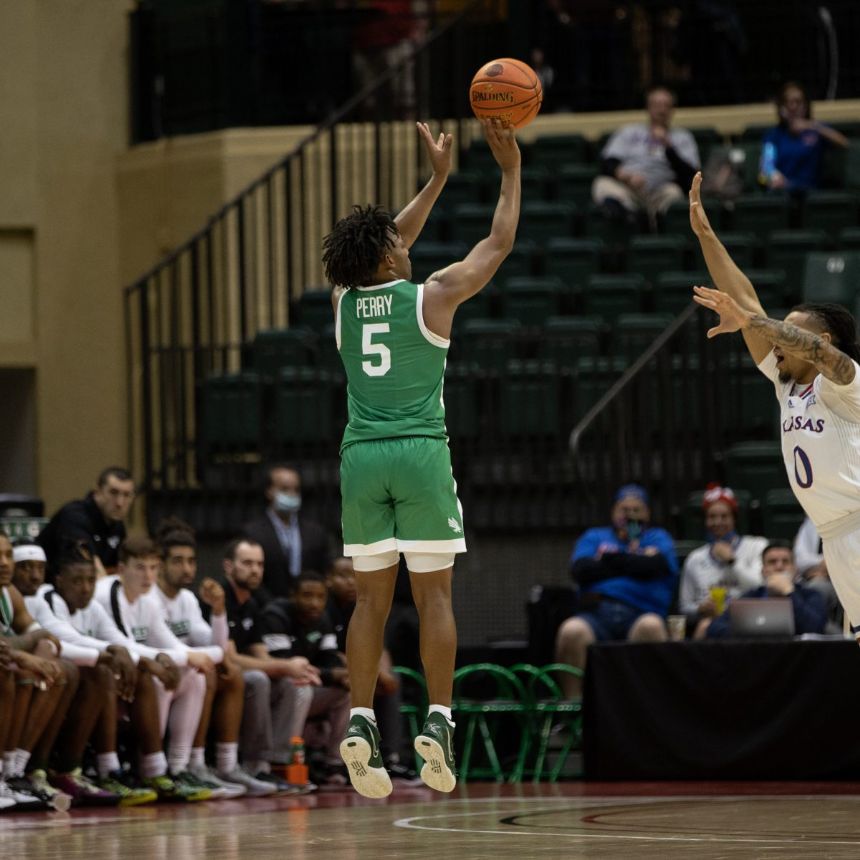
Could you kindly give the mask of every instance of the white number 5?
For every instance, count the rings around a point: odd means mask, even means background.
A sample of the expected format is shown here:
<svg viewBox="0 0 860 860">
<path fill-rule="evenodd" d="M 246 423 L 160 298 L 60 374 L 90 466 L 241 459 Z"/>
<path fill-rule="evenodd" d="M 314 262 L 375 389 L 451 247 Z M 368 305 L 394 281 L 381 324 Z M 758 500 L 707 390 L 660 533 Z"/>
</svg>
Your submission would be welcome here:
<svg viewBox="0 0 860 860">
<path fill-rule="evenodd" d="M 385 376 L 391 367 L 391 356 L 389 348 L 383 344 L 371 342 L 374 334 L 387 334 L 390 330 L 389 323 L 379 323 L 377 324 L 364 324 L 362 334 L 362 354 L 370 356 L 379 356 L 379 363 L 375 364 L 370 361 L 362 361 L 362 368 L 367 375 L 373 377 Z"/>
</svg>

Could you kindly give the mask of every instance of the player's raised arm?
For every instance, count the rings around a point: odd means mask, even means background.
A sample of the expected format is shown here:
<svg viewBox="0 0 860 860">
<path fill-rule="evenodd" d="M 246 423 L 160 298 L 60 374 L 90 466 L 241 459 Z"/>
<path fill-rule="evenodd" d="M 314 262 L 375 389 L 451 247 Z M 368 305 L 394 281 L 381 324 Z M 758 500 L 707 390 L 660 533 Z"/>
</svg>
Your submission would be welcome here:
<svg viewBox="0 0 860 860">
<path fill-rule="evenodd" d="M 394 219 L 404 244 L 408 249 L 416 241 L 422 230 L 432 208 L 441 193 L 451 169 L 453 136 L 442 132 L 435 141 L 426 123 L 420 122 L 416 124 L 432 167 L 432 175 L 426 184 L 415 197 Z"/>
<path fill-rule="evenodd" d="M 464 259 L 433 274 L 427 282 L 427 297 L 434 299 L 440 293 L 444 303 L 452 309 L 481 290 L 490 280 L 513 247 L 519 218 L 521 193 L 520 178 L 521 159 L 514 128 L 503 124 L 497 119 L 482 119 L 484 133 L 493 154 L 502 171 L 499 198 L 488 237 L 478 242 Z"/>
<path fill-rule="evenodd" d="M 712 228 L 702 203 L 700 192 L 702 177 L 700 172 L 695 175 L 689 195 L 691 226 L 701 246 L 708 271 L 716 287 L 733 298 L 741 308 L 753 314 L 763 317 L 767 316 L 761 305 L 752 283 L 734 262 Z M 755 332 L 744 329 L 743 334 L 747 346 L 756 364 L 760 363 L 771 349 L 771 344 Z"/>
</svg>

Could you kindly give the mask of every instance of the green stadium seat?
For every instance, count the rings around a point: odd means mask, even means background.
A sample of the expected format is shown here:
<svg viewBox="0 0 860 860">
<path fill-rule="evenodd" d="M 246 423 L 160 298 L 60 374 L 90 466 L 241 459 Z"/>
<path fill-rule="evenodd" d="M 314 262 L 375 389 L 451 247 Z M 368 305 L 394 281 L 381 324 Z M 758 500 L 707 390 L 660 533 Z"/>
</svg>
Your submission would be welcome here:
<svg viewBox="0 0 860 860">
<path fill-rule="evenodd" d="M 578 133 L 568 135 L 542 136 L 537 138 L 531 146 L 529 154 L 529 166 L 541 166 L 556 174 L 561 167 L 568 164 L 582 163 L 588 160 L 588 141 Z"/>
<path fill-rule="evenodd" d="M 619 355 L 625 358 L 628 364 L 631 364 L 650 347 L 653 342 L 672 322 L 672 316 L 665 314 L 622 314 L 616 320 L 613 332 L 613 354 Z"/>
<path fill-rule="evenodd" d="M 675 314 L 679 313 L 687 307 L 693 300 L 693 285 L 711 285 L 710 277 L 707 272 L 666 271 L 659 275 L 653 288 L 653 304 L 655 312 Z"/>
<path fill-rule="evenodd" d="M 537 203 L 546 202 L 547 198 L 548 188 L 550 181 L 550 173 L 543 167 L 527 167 L 522 169 L 521 174 L 521 199 L 523 204 L 528 203 Z"/>
<path fill-rule="evenodd" d="M 849 144 L 848 150 L 845 157 L 845 184 L 850 189 L 856 190 L 860 189 L 860 141 L 856 140 L 852 140 Z"/>
<path fill-rule="evenodd" d="M 825 249 L 828 243 L 828 235 L 822 230 L 780 230 L 771 232 L 767 239 L 767 268 L 772 269 L 781 269 L 785 274 L 785 285 L 788 304 L 795 304 L 802 292 L 806 253 Z"/>
<path fill-rule="evenodd" d="M 768 312 L 772 308 L 777 308 L 796 303 L 797 293 L 789 292 L 786 285 L 786 272 L 782 269 L 753 269 L 745 270 L 745 273 L 755 288 L 761 304 Z"/>
<path fill-rule="evenodd" d="M 339 435 L 342 429 L 335 420 L 335 388 L 333 375 L 329 371 L 318 368 L 298 367 L 285 367 L 280 371 L 275 386 L 272 434 L 277 447 L 284 451 L 291 451 L 298 447 L 305 449 L 318 447 L 322 444 L 334 442 L 335 434 Z"/>
<path fill-rule="evenodd" d="M 627 366 L 625 359 L 619 356 L 609 357 L 582 357 L 577 361 L 576 370 L 576 379 L 574 399 L 576 420 L 581 420 L 585 415 L 620 377 L 623 373 Z"/>
<path fill-rule="evenodd" d="M 336 324 L 332 322 L 320 332 L 319 349 L 317 360 L 317 365 L 322 369 L 324 369 L 333 374 L 342 376 L 344 373 L 344 368 L 337 345 L 336 338 Z"/>
<path fill-rule="evenodd" d="M 816 191 L 807 195 L 802 208 L 804 226 L 810 229 L 816 229 L 825 231 L 835 239 L 841 229 L 858 225 L 858 198 L 854 193 L 841 191 Z"/>
<path fill-rule="evenodd" d="M 779 404 L 775 396 L 773 383 L 760 372 L 749 355 L 741 355 L 739 364 L 731 368 L 730 386 L 731 396 L 732 429 L 743 437 L 773 438 L 779 426 Z"/>
<path fill-rule="evenodd" d="M 527 202 L 522 204 L 517 232 L 518 239 L 531 239 L 544 244 L 551 238 L 571 236 L 573 231 L 574 216 L 576 212 L 576 206 L 570 203 L 562 202 Z"/>
<path fill-rule="evenodd" d="M 793 541 L 805 517 L 805 513 L 798 502 L 794 493 L 790 488 L 768 490 L 763 503 L 762 512 L 764 535 L 769 539 L 780 539 Z"/>
<path fill-rule="evenodd" d="M 259 448 L 262 424 L 262 386 L 259 374 L 248 371 L 212 376 L 205 380 L 202 387 L 202 418 L 200 430 L 204 450 L 210 455 L 221 453 L 235 453 Z"/>
<path fill-rule="evenodd" d="M 807 255 L 805 265 L 803 287 L 803 299 L 807 301 L 836 302 L 853 308 L 860 286 L 860 252 L 815 252 Z"/>
<path fill-rule="evenodd" d="M 452 219 L 450 207 L 446 206 L 444 202 L 437 202 L 430 212 L 420 235 L 420 241 L 425 242 L 432 242 L 436 241 L 441 242 L 449 241 L 451 237 L 451 221 Z"/>
<path fill-rule="evenodd" d="M 485 198 L 485 175 L 478 171 L 465 170 L 449 174 L 442 195 L 445 206 L 451 207 L 462 204 L 479 204 L 487 202 Z"/>
<path fill-rule="evenodd" d="M 762 243 L 754 234 L 747 232 L 726 231 L 719 234 L 720 239 L 735 263 L 744 271 L 757 265 L 763 256 Z M 705 261 L 697 242 L 693 246 L 694 268 L 701 270 L 705 270 Z"/>
<path fill-rule="evenodd" d="M 840 249 L 844 251 L 853 250 L 860 250 L 860 227 L 848 227 L 840 230 L 838 238 L 838 245 Z"/>
<path fill-rule="evenodd" d="M 707 161 L 708 157 L 712 150 L 717 147 L 723 145 L 724 141 L 724 135 L 714 127 L 701 127 L 699 128 L 690 128 L 689 131 L 693 134 L 699 151 L 700 161 L 703 166 Z"/>
<path fill-rule="evenodd" d="M 594 179 L 598 174 L 598 170 L 595 166 L 586 164 L 567 164 L 562 166 L 560 170 L 554 174 L 554 182 L 558 200 L 563 201 L 571 201 L 581 206 L 587 206 L 591 198 L 591 190 Z"/>
<path fill-rule="evenodd" d="M 636 219 L 613 217 L 609 218 L 601 207 L 592 202 L 586 208 L 586 219 L 585 224 L 586 232 L 589 237 L 603 242 L 608 252 L 616 252 L 620 249 L 625 249 L 632 237 L 636 234 L 638 227 Z"/>
<path fill-rule="evenodd" d="M 538 348 L 538 358 L 552 362 L 560 369 L 575 369 L 580 358 L 585 357 L 595 358 L 601 354 L 606 327 L 601 317 L 579 317 L 557 316 L 546 319 Z"/>
<path fill-rule="evenodd" d="M 547 275 L 557 276 L 570 287 L 583 287 L 590 276 L 598 273 L 604 246 L 602 240 L 591 238 L 552 238 L 545 245 L 544 270 Z"/>
<path fill-rule="evenodd" d="M 498 165 L 485 139 L 481 136 L 473 139 L 462 156 L 462 162 L 463 166 L 471 171 L 482 173 L 487 173 L 498 172 Z"/>
<path fill-rule="evenodd" d="M 759 187 L 758 178 L 762 144 L 758 141 L 737 141 L 727 148 L 729 158 L 736 167 L 742 178 L 744 192 L 749 193 L 756 191 Z"/>
<path fill-rule="evenodd" d="M 477 365 L 485 371 L 503 371 L 509 360 L 517 358 L 517 343 L 521 328 L 519 322 L 512 320 L 473 319 L 465 321 L 458 336 L 458 361 Z"/>
<path fill-rule="evenodd" d="M 704 492 L 699 490 L 690 493 L 685 504 L 683 514 L 683 533 L 686 540 L 696 541 L 699 546 L 704 543 L 705 535 L 704 518 L 702 506 Z M 730 484 L 738 503 L 737 528 L 739 534 L 749 534 L 749 528 L 751 496 L 750 492 L 741 488 L 737 488 Z"/>
<path fill-rule="evenodd" d="M 499 295 L 500 291 L 491 283 L 484 287 L 481 291 L 458 306 L 454 318 L 452 329 L 453 334 L 458 337 L 462 334 L 463 327 L 467 321 L 478 319 L 489 319 L 493 317 L 495 307 L 500 301 Z"/>
<path fill-rule="evenodd" d="M 759 125 L 761 124 L 754 124 L 746 127 L 741 133 L 738 139 L 740 141 L 747 141 L 754 142 L 761 146 L 765 134 L 773 128 L 773 124 Z"/>
<path fill-rule="evenodd" d="M 559 314 L 563 287 L 560 280 L 551 276 L 546 277 L 521 277 L 511 278 L 501 293 L 504 318 L 518 320 L 522 325 L 533 326 L 542 326 L 547 318 Z"/>
<path fill-rule="evenodd" d="M 258 331 L 252 343 L 253 368 L 264 382 L 273 382 L 283 367 L 296 367 L 312 365 L 316 359 L 317 334 L 308 329 L 295 327 L 288 329 L 276 329 Z"/>
<path fill-rule="evenodd" d="M 753 499 L 763 502 L 769 490 L 785 488 L 788 484 L 782 457 L 780 442 L 753 441 L 738 443 L 730 447 L 726 456 L 726 472 L 728 484 L 734 489 L 745 489 L 749 491 Z"/>
<path fill-rule="evenodd" d="M 689 217 L 689 204 L 685 201 L 678 201 L 670 206 L 660 219 L 662 226 L 662 234 L 681 235 L 686 240 L 691 240 L 692 234 Z M 710 222 L 718 231 L 724 226 L 724 203 L 716 197 L 704 196 L 703 200 Z"/>
<path fill-rule="evenodd" d="M 756 235 L 762 237 L 775 230 L 787 229 L 789 225 L 790 206 L 788 201 L 782 197 L 756 194 L 745 194 L 735 199 L 731 219 L 733 231 L 740 231 L 751 232 Z"/>
<path fill-rule="evenodd" d="M 514 360 L 507 363 L 504 381 L 500 393 L 499 432 L 506 437 L 558 437 L 561 433 L 560 410 L 560 382 L 557 370 L 553 364 L 534 360 L 522 361 Z"/>
<path fill-rule="evenodd" d="M 633 237 L 628 248 L 628 267 L 629 271 L 641 274 L 649 284 L 655 284 L 659 275 L 668 270 L 676 271 L 685 269 L 686 250 L 689 244 L 682 235 L 644 235 Z"/>
<path fill-rule="evenodd" d="M 502 287 L 513 278 L 522 277 L 529 277 L 533 275 L 535 270 L 535 260 L 538 252 L 538 248 L 534 241 L 518 236 L 512 251 L 503 262 L 494 276 L 494 283 Z"/>
<path fill-rule="evenodd" d="M 474 367 L 453 363 L 446 366 L 443 398 L 444 396 L 446 428 L 449 435 L 454 439 L 474 439 L 479 435 L 481 411 L 480 388 L 478 373 Z"/>
<path fill-rule="evenodd" d="M 469 252 L 470 246 L 463 242 L 458 241 L 448 242 L 432 242 L 421 239 L 410 248 L 410 259 L 412 264 L 413 276 L 418 282 L 422 282 L 435 272 L 463 259 Z"/>
<path fill-rule="evenodd" d="M 834 121 L 833 123 L 827 123 L 850 139 L 853 138 L 860 138 L 860 121 Z"/>
<path fill-rule="evenodd" d="M 848 157 L 848 150 L 837 146 L 828 146 L 824 151 L 820 167 L 819 184 L 822 189 L 844 189 L 846 185 L 846 176 Z"/>
<path fill-rule="evenodd" d="M 462 242 L 471 247 L 489 235 L 495 209 L 494 205 L 472 204 L 459 204 L 453 208 L 451 227 L 452 235 L 456 241 Z"/>
<path fill-rule="evenodd" d="M 598 315 L 612 321 L 624 313 L 637 313 L 643 310 L 643 300 L 645 293 L 645 284 L 643 276 L 634 273 L 619 275 L 593 275 L 589 278 L 587 287 L 582 297 L 584 312 L 589 315 Z"/>
<path fill-rule="evenodd" d="M 304 328 L 319 332 L 333 320 L 332 294 L 331 288 L 309 288 L 303 292 L 298 301 L 298 324 Z"/>
</svg>

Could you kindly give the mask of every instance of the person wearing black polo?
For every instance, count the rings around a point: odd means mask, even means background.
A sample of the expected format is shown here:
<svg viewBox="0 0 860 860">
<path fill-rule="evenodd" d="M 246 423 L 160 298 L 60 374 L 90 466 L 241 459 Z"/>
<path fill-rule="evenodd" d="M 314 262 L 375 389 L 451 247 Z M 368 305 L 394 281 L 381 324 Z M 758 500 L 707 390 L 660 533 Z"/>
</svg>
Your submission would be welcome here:
<svg viewBox="0 0 860 860">
<path fill-rule="evenodd" d="M 113 573 L 119 562 L 118 549 L 126 535 L 125 523 L 135 497 L 135 485 L 130 473 L 122 467 L 112 466 L 103 470 L 97 480 L 95 489 L 83 499 L 68 502 L 57 511 L 39 535 L 37 541 L 43 548 L 47 557 L 47 579 L 52 582 L 56 572 L 56 561 L 63 546 L 71 542 L 78 541 L 84 542 L 95 561 L 98 577 Z"/>
</svg>

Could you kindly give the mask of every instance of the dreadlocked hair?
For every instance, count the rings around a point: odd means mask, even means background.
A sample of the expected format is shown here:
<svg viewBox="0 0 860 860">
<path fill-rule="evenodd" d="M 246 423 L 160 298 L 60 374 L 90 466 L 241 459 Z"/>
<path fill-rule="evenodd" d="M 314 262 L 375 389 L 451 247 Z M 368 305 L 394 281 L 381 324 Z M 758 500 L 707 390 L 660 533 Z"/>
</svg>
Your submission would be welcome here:
<svg viewBox="0 0 860 860">
<path fill-rule="evenodd" d="M 833 303 L 806 302 L 795 306 L 790 311 L 805 313 L 816 319 L 825 331 L 831 334 L 833 344 L 854 361 L 860 363 L 860 345 L 857 340 L 857 328 L 855 319 L 851 313 L 841 305 Z"/>
<path fill-rule="evenodd" d="M 347 288 L 370 284 L 383 256 L 393 244 L 397 228 L 392 216 L 380 206 L 369 205 L 365 207 L 354 206 L 351 213 L 338 221 L 332 230 L 323 240 L 323 262 L 326 278 L 333 285 Z"/>
</svg>

